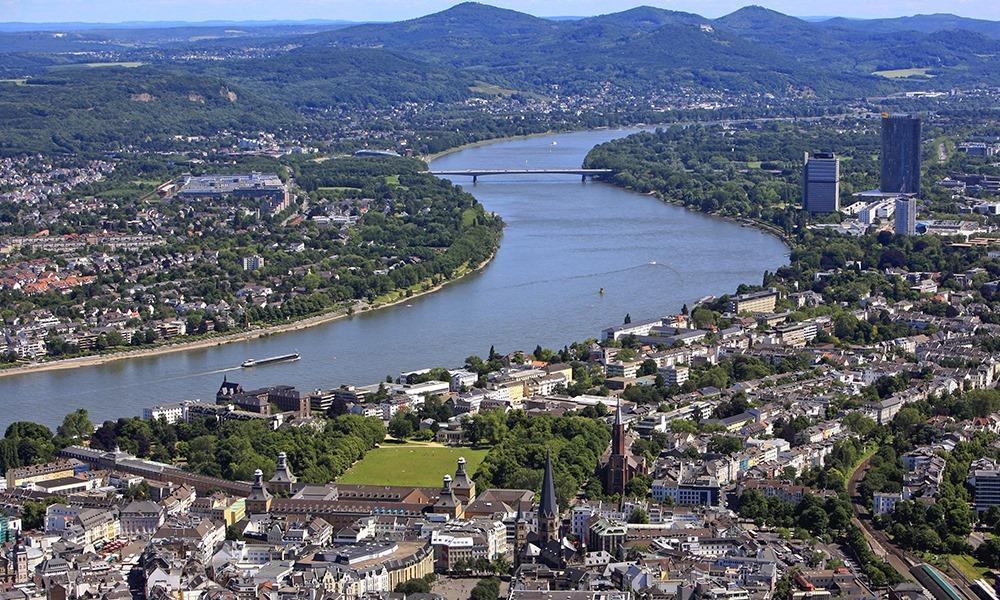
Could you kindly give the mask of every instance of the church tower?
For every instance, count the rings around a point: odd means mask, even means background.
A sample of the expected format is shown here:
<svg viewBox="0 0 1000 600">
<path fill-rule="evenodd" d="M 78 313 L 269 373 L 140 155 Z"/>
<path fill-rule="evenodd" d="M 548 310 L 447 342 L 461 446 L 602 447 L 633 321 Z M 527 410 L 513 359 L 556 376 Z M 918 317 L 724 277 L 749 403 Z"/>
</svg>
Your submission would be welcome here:
<svg viewBox="0 0 1000 600">
<path fill-rule="evenodd" d="M 612 437 L 610 451 L 605 468 L 604 479 L 606 493 L 610 495 L 623 493 L 629 479 L 629 463 L 625 427 L 622 416 L 621 402 L 619 398 L 616 410 L 615 420 L 612 430 Z"/>
<path fill-rule="evenodd" d="M 274 475 L 269 481 L 272 490 L 281 494 L 290 495 L 292 492 L 297 480 L 290 467 L 287 460 L 287 454 L 283 451 L 278 454 L 276 470 Z"/>
<path fill-rule="evenodd" d="M 550 450 L 547 454 L 538 513 L 538 531 L 539 537 L 542 542 L 558 541 L 561 537 L 560 526 L 560 515 L 556 499 Z"/>
<path fill-rule="evenodd" d="M 245 502 L 247 514 L 265 514 L 270 511 L 272 500 L 272 496 L 265 486 L 263 479 L 263 472 L 258 468 L 254 474 L 254 481 L 251 487 L 251 491 Z"/>
<path fill-rule="evenodd" d="M 434 506 L 434 513 L 447 515 L 449 519 L 461 518 L 463 512 L 463 508 L 453 489 L 452 479 L 450 475 L 446 474 L 443 478 L 443 484 L 437 501 Z"/>
<path fill-rule="evenodd" d="M 470 503 L 476 497 L 476 489 L 475 484 L 469 476 L 466 470 L 466 461 L 464 457 L 459 457 L 456 472 L 452 484 L 452 489 L 459 500 L 466 504 Z"/>
</svg>

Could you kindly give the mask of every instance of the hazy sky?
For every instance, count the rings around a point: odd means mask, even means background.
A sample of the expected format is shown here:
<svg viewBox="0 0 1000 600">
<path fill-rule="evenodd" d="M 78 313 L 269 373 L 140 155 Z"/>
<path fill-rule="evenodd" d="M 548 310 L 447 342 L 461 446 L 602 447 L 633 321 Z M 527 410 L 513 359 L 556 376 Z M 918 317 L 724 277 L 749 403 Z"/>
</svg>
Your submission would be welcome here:
<svg viewBox="0 0 1000 600">
<path fill-rule="evenodd" d="M 0 21 L 73 21 L 106 22 L 157 20 L 176 21 L 274 19 L 290 20 L 313 19 L 375 20 L 383 21 L 406 19 L 441 10 L 455 4 L 459 0 L 0 0 Z M 1000 0 L 806 0 L 493 0 L 488 3 L 542 16 L 586 15 L 613 12 L 643 4 L 698 13 L 708 17 L 720 16 L 747 4 L 760 4 L 788 14 L 803 16 L 831 15 L 857 17 L 887 17 L 922 13 L 949 12 L 965 16 L 1000 20 Z"/>
</svg>

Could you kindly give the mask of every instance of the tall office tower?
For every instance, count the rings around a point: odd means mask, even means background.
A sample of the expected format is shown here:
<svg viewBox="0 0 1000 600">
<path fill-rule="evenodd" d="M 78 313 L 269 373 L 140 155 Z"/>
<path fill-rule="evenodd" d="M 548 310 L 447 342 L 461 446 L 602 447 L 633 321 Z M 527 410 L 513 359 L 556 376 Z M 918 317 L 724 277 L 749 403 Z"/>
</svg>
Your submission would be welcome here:
<svg viewBox="0 0 1000 600">
<path fill-rule="evenodd" d="M 895 233 L 898 235 L 914 235 L 916 231 L 917 198 L 911 196 L 898 197 L 895 201 Z"/>
<path fill-rule="evenodd" d="M 911 115 L 891 115 L 883 112 L 882 119 L 881 142 L 881 192 L 916 194 L 920 194 L 921 142 L 921 122 L 919 117 Z"/>
<path fill-rule="evenodd" d="M 814 153 L 811 157 L 807 152 L 804 159 L 803 180 L 803 208 L 811 213 L 830 213 L 839 211 L 840 176 L 839 169 L 839 159 L 832 153 Z"/>
</svg>

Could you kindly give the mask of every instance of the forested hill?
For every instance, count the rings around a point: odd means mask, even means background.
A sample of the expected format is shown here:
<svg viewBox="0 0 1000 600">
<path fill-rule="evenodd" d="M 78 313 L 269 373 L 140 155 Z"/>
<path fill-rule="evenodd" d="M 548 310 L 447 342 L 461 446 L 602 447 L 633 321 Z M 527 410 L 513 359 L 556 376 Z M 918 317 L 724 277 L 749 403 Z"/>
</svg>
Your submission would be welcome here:
<svg viewBox="0 0 1000 600">
<path fill-rule="evenodd" d="M 313 46 L 363 46 L 393 49 L 431 62 L 501 79 L 505 85 L 583 85 L 612 78 L 618 83 L 638 88 L 660 86 L 669 81 L 706 88 L 782 92 L 788 87 L 813 90 L 819 95 L 844 97 L 887 90 L 898 84 L 872 73 L 905 69 L 928 69 L 925 75 L 954 82 L 999 75 L 1000 69 L 993 57 L 1000 53 L 1000 43 L 988 21 L 942 17 L 907 20 L 885 20 L 865 26 L 866 21 L 809 22 L 759 7 L 747 7 L 713 21 L 697 15 L 644 7 L 614 14 L 567 21 L 553 21 L 477 3 L 464 3 L 442 12 L 399 23 L 361 25 L 309 36 L 303 43 Z"/>
<path fill-rule="evenodd" d="M 525 116 L 526 99 L 540 99 L 561 107 L 592 100 L 605 103 L 593 114 L 654 118 L 642 113 L 680 98 L 697 101 L 699 93 L 719 97 L 835 102 L 902 91 L 980 87 L 1000 79 L 1000 27 L 997 23 L 940 15 L 870 21 L 809 22 L 759 7 L 747 7 L 718 19 L 649 7 L 579 19 L 553 20 L 477 3 L 464 3 L 444 11 L 408 21 L 350 26 L 319 25 L 242 27 L 231 31 L 218 26 L 50 31 L 0 31 L 0 154 L 53 150 L 102 152 L 130 146 L 147 147 L 178 137 L 261 130 L 336 134 L 332 116 L 387 113 L 393 127 L 422 129 L 419 138 L 476 127 L 478 140 L 497 128 L 462 103 L 477 95 L 514 97 L 519 118 L 551 114 L 551 107 Z M 405 104 L 442 111 L 448 116 L 416 123 L 393 113 Z M 564 124 L 556 121 L 535 126 L 503 125 L 505 134 L 547 129 Z"/>
</svg>

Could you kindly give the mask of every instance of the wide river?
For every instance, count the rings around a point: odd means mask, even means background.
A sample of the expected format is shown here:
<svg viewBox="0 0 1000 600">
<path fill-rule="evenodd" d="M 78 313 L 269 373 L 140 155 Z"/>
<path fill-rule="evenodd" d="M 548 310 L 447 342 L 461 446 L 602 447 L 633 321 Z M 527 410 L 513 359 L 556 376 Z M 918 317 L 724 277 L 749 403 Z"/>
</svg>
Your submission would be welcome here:
<svg viewBox="0 0 1000 600">
<path fill-rule="evenodd" d="M 381 381 L 387 374 L 433 366 L 460 366 L 469 354 L 486 355 L 492 344 L 499 351 L 532 350 L 536 344 L 556 348 L 574 341 L 598 336 L 603 327 L 620 324 L 628 312 L 634 320 L 660 317 L 702 297 L 730 292 L 742 282 L 759 282 L 763 272 L 787 263 L 788 249 L 774 237 L 601 183 L 581 182 L 577 176 L 532 176 L 524 177 L 483 177 L 474 187 L 467 178 L 456 178 L 490 210 L 500 214 L 507 225 L 499 253 L 488 267 L 437 292 L 397 306 L 290 333 L 216 347 L 65 370 L 33 373 L 0 378 L 0 428 L 16 420 L 31 420 L 55 427 L 66 413 L 83 406 L 95 421 L 140 414 L 143 407 L 189 399 L 212 401 L 224 375 L 248 388 L 279 384 L 295 385 L 302 391 Z M 499 168 L 579 168 L 589 148 L 632 131 L 600 130 L 493 143 L 456 152 L 433 162 L 434 169 Z M 247 369 L 237 367 L 247 357 L 265 357 L 295 351 L 302 353 L 300 361 Z"/>
</svg>

